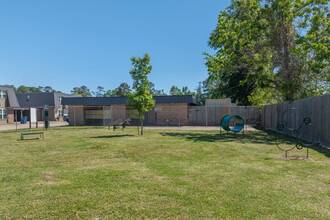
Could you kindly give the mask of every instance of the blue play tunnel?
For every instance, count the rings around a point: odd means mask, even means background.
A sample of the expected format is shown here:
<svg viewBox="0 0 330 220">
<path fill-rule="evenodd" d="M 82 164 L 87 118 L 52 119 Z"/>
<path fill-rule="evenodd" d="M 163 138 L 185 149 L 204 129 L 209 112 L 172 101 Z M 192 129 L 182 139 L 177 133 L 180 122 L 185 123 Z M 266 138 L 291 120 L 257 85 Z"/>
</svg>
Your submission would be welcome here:
<svg viewBox="0 0 330 220">
<path fill-rule="evenodd" d="M 235 132 L 236 133 L 241 131 L 244 127 L 244 122 L 243 118 L 237 115 L 232 115 L 234 116 L 228 115 L 227 115 L 223 117 L 221 121 L 221 126 L 224 130 L 229 131 Z M 234 127 L 232 128 L 230 128 L 229 124 L 231 119 L 234 120 Z"/>
</svg>

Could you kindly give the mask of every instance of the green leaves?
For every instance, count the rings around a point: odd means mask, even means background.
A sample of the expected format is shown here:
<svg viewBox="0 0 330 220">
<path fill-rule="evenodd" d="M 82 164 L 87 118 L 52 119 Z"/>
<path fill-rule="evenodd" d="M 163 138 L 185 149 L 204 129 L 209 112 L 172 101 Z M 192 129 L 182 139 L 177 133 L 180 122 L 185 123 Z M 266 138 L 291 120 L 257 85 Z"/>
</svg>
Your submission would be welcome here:
<svg viewBox="0 0 330 220">
<path fill-rule="evenodd" d="M 319 0 L 233 0 L 230 6 L 224 11 L 219 14 L 217 26 L 209 38 L 209 46 L 216 50 L 215 55 L 206 54 L 206 64 L 209 74 L 207 81 L 218 87 L 212 89 L 212 93 L 220 97 L 228 97 L 239 104 L 257 104 L 252 101 L 258 99 L 257 103 L 261 103 L 259 98 L 254 99 L 255 91 L 262 93 L 261 89 L 276 88 L 272 92 L 277 99 L 291 101 L 298 98 L 303 98 L 314 95 L 326 90 L 327 80 L 330 53 L 329 48 L 330 43 L 329 30 L 329 17 L 327 1 Z M 264 103 L 273 102 L 273 98 L 265 97 Z"/>
<path fill-rule="evenodd" d="M 133 86 L 134 92 L 128 95 L 127 103 L 130 109 L 138 111 L 138 116 L 141 123 L 141 136 L 143 133 L 143 125 L 142 123 L 144 119 L 144 112 L 147 112 L 151 110 L 155 103 L 153 99 L 152 94 L 148 91 L 149 85 L 148 75 L 151 73 L 152 67 L 150 64 L 150 57 L 148 53 L 146 53 L 143 58 L 137 57 L 132 57 L 131 59 L 133 67 L 130 72 L 131 76 L 133 80 Z"/>
</svg>

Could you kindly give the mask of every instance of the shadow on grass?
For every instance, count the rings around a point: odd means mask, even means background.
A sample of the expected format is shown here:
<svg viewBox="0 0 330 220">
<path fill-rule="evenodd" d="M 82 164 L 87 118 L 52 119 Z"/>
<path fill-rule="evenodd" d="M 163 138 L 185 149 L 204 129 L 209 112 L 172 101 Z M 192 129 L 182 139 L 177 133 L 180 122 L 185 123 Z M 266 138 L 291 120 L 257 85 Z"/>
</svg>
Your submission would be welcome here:
<svg viewBox="0 0 330 220">
<path fill-rule="evenodd" d="M 135 136 L 133 135 L 125 134 L 127 135 L 112 135 L 102 136 L 90 137 L 93 138 L 113 138 L 126 137 Z"/>
<path fill-rule="evenodd" d="M 276 148 L 275 139 L 279 144 L 288 145 L 296 145 L 296 139 L 292 137 L 277 133 L 273 131 L 257 131 L 255 132 L 248 132 L 243 135 L 243 133 L 234 134 L 232 133 L 226 134 L 228 133 L 216 134 L 212 134 L 201 132 L 165 132 L 159 133 L 163 136 L 169 136 L 174 137 L 183 138 L 190 141 L 199 142 L 235 142 L 242 143 L 261 144 L 272 145 Z M 330 157 L 330 149 L 319 145 L 312 145 L 307 147 L 309 148 L 323 154 L 327 157 Z"/>
<path fill-rule="evenodd" d="M 19 141 L 26 141 L 39 140 L 45 140 L 41 138 L 30 138 L 28 139 L 22 139 L 24 140 L 20 139 L 16 139 Z"/>
<path fill-rule="evenodd" d="M 319 145 L 311 145 L 313 146 L 309 146 L 308 148 L 316 151 L 325 155 L 326 157 L 330 157 L 330 149 L 325 147 L 323 147 Z"/>
<path fill-rule="evenodd" d="M 163 136 L 169 136 L 173 137 L 184 138 L 187 140 L 197 142 L 236 142 L 245 143 L 266 144 L 273 144 L 275 139 L 274 135 L 270 135 L 266 132 L 250 132 L 243 134 L 244 133 L 239 133 L 235 135 L 234 133 L 229 133 L 227 137 L 227 133 L 218 134 L 214 134 L 194 132 L 186 132 L 182 133 L 176 132 L 161 132 L 160 134 Z"/>
</svg>

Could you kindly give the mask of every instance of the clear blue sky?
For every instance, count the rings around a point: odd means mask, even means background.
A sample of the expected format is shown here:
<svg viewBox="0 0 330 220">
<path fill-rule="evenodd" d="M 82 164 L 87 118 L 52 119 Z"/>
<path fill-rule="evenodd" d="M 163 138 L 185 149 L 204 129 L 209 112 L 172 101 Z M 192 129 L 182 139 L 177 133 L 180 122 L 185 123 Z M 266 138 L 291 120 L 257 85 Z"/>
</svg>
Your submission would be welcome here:
<svg viewBox="0 0 330 220">
<path fill-rule="evenodd" d="M 0 26 L 1 30 L 0 39 L 0 84 L 7 84 L 33 86 L 51 86 L 55 89 L 68 93 L 73 87 L 85 85 L 93 91 L 99 85 L 107 89 L 113 89 L 123 82 L 132 83 L 129 73 L 131 66 L 130 56 L 142 56 L 146 52 L 150 53 L 153 69 L 149 79 L 155 84 L 157 89 L 164 89 L 167 93 L 172 85 L 183 86 L 188 86 L 191 91 L 197 87 L 199 81 L 205 80 L 207 76 L 203 52 L 214 52 L 206 45 L 211 32 L 215 28 L 219 12 L 229 6 L 231 0 L 139 0 L 120 1 L 102 0 L 31 0 L 27 1 L 11 0 L 1 0 L 0 5 Z"/>
</svg>

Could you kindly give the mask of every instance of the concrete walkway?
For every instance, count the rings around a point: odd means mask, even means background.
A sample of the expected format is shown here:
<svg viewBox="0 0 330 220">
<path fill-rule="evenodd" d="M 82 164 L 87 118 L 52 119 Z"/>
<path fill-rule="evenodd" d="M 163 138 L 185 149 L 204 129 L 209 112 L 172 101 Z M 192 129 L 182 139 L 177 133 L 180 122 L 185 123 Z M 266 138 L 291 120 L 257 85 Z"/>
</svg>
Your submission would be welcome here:
<svg viewBox="0 0 330 220">
<path fill-rule="evenodd" d="M 220 131 L 220 126 L 144 126 L 144 129 L 149 130 L 216 130 Z M 246 130 L 244 131 L 256 131 L 258 130 L 253 127 L 248 125 L 245 125 L 244 129 Z M 136 126 L 127 126 L 133 128 L 135 127 L 136 129 Z"/>
<path fill-rule="evenodd" d="M 146 130 L 216 130 L 220 131 L 220 126 L 170 126 L 144 126 L 145 131 Z M 0 131 L 5 130 L 15 130 L 16 128 L 16 124 L 0 124 Z M 65 126 L 69 126 L 67 122 L 50 122 L 50 126 L 53 127 Z M 29 124 L 22 124 L 18 123 L 17 125 L 17 129 L 27 129 L 29 128 Z M 245 131 L 257 131 L 256 129 L 248 125 L 249 126 L 245 126 Z M 44 126 L 44 122 L 38 122 L 38 126 L 39 128 L 43 128 Z M 36 123 L 32 123 L 32 128 L 36 128 Z M 132 128 L 136 128 L 136 126 L 126 126 Z M 74 128 L 73 126 L 70 127 Z"/>
<path fill-rule="evenodd" d="M 0 131 L 9 130 L 15 130 L 16 128 L 16 123 L 12 123 L 14 124 L 0 124 Z M 68 123 L 66 122 L 61 121 L 59 122 L 50 122 L 50 127 L 68 126 Z M 25 124 L 17 123 L 17 129 L 27 129 L 29 128 L 29 124 L 27 121 L 27 124 Z M 44 122 L 38 122 L 38 126 L 39 128 L 43 128 L 44 126 Z M 36 123 L 32 123 L 31 128 L 36 128 Z"/>
</svg>

